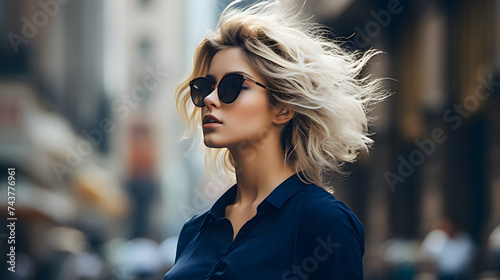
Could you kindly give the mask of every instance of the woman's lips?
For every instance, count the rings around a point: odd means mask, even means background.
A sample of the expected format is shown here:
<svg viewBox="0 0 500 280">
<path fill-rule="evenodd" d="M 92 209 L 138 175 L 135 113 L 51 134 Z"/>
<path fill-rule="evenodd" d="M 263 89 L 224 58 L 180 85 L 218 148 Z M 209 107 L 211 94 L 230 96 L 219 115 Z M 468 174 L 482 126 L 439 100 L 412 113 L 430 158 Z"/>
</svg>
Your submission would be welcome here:
<svg viewBox="0 0 500 280">
<path fill-rule="evenodd" d="M 220 123 L 212 122 L 210 123 L 205 123 L 203 126 L 204 129 L 208 129 L 215 128 L 218 126 L 223 125 Z"/>
<path fill-rule="evenodd" d="M 203 128 L 206 129 L 204 128 L 208 129 L 217 127 L 217 126 L 222 124 L 222 122 L 216 117 L 212 114 L 207 114 L 203 116 Z"/>
</svg>

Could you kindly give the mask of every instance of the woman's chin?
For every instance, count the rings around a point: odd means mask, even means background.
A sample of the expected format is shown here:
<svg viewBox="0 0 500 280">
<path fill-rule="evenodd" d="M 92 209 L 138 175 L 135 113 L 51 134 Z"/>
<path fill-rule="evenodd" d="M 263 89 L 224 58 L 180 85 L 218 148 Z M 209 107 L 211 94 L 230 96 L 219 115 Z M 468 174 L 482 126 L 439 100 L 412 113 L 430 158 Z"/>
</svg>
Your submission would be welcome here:
<svg viewBox="0 0 500 280">
<path fill-rule="evenodd" d="M 222 144 L 217 142 L 218 141 L 214 141 L 210 139 L 207 139 L 205 136 L 204 141 L 204 143 L 206 147 L 211 148 L 222 148 L 226 147 L 226 146 Z"/>
</svg>

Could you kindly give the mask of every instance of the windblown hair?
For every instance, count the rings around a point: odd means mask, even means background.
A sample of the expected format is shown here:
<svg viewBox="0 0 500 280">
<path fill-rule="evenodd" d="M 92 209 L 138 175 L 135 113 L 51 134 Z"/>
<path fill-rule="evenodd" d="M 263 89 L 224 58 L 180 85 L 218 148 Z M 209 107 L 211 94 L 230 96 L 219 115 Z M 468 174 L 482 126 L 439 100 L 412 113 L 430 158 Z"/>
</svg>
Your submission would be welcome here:
<svg viewBox="0 0 500 280">
<path fill-rule="evenodd" d="M 195 140 L 201 129 L 201 119 L 200 108 L 194 106 L 190 98 L 189 81 L 197 77 L 206 75 L 213 57 L 220 50 L 230 47 L 240 47 L 243 51 L 248 63 L 263 76 L 268 86 L 269 107 L 286 106 L 295 110 L 295 114 L 282 130 L 281 141 L 282 147 L 285 152 L 283 160 L 297 172 L 301 171 L 305 178 L 300 177 L 302 181 L 326 187 L 325 172 L 335 172 L 345 174 L 342 169 L 343 163 L 355 161 L 360 150 L 367 153 L 374 140 L 370 139 L 368 112 L 373 104 L 388 96 L 388 92 L 382 89 L 382 81 L 360 73 L 364 67 L 373 56 L 382 52 L 371 49 L 365 52 L 357 51 L 349 51 L 341 47 L 338 41 L 328 38 L 329 33 L 321 25 L 307 22 L 299 19 L 300 13 L 294 12 L 287 1 L 264 1 L 243 9 L 234 7 L 237 1 L 232 3 L 222 12 L 215 31 L 210 33 L 198 44 L 194 56 L 194 66 L 189 76 L 176 87 L 176 107 L 186 127 L 182 140 L 188 138 L 193 130 Z M 232 156 L 227 148 L 218 149 L 205 147 L 201 140 L 201 148 L 204 152 L 206 172 L 221 175 L 223 170 L 230 180 L 234 181 L 235 167 Z"/>
</svg>

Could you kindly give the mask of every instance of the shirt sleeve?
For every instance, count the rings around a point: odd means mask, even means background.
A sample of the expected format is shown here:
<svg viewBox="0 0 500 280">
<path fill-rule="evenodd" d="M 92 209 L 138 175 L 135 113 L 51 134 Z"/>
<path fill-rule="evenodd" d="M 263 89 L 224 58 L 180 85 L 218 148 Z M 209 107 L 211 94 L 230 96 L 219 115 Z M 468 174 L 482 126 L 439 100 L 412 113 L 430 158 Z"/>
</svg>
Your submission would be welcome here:
<svg viewBox="0 0 500 280">
<path fill-rule="evenodd" d="M 308 224 L 306 236 L 306 257 L 301 264 L 303 271 L 309 274 L 309 280 L 344 279 L 351 279 L 349 280 L 363 279 L 362 259 L 364 254 L 364 229 L 362 224 L 352 211 L 342 201 L 335 201 L 323 205 L 314 212 Z"/>
</svg>

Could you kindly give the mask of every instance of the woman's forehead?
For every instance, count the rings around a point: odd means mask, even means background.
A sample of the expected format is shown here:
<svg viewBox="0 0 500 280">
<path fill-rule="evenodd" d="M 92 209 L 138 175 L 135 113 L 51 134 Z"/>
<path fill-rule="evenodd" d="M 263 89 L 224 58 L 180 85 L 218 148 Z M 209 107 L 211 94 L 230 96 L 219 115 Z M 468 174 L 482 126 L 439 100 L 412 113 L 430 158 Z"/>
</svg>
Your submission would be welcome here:
<svg viewBox="0 0 500 280">
<path fill-rule="evenodd" d="M 212 76 L 218 80 L 228 73 L 239 73 L 249 77 L 254 78 L 260 77 L 256 70 L 249 64 L 245 57 L 244 53 L 242 49 L 238 47 L 231 47 L 220 50 L 216 53 L 212 59 L 207 75 Z"/>
</svg>

